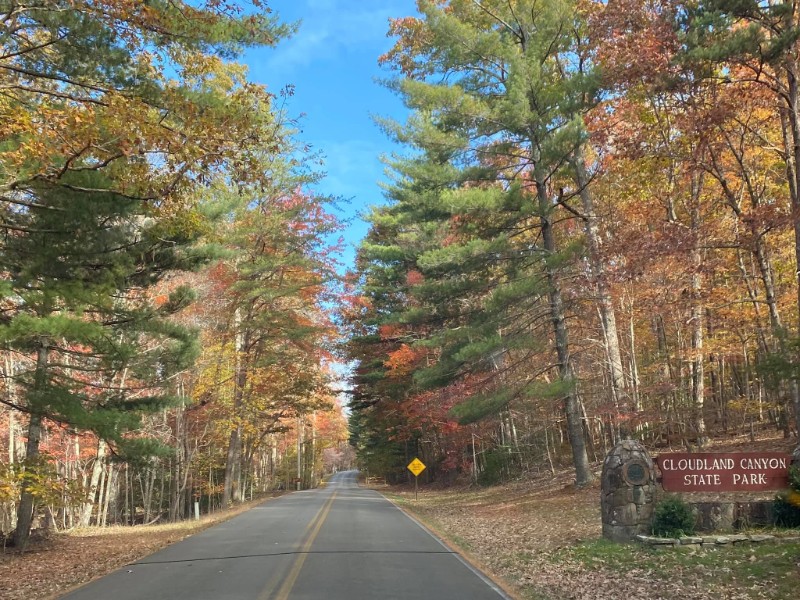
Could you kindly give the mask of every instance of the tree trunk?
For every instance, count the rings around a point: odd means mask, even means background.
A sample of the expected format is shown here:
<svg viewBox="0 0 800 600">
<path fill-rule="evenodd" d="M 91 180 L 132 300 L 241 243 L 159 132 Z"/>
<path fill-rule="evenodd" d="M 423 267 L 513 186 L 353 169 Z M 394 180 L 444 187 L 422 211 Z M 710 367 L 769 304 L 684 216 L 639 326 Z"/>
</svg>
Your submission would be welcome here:
<svg viewBox="0 0 800 600">
<path fill-rule="evenodd" d="M 238 450 L 240 443 L 240 427 L 234 427 L 230 433 L 226 457 L 224 480 L 222 504 L 223 508 L 227 508 L 238 495 L 238 471 L 237 466 L 239 453 Z"/>
<path fill-rule="evenodd" d="M 560 282 L 557 271 L 551 262 L 556 253 L 556 246 L 551 217 L 551 204 L 547 195 L 544 181 L 537 181 L 537 193 L 545 255 L 544 265 L 549 286 L 550 313 L 554 331 L 560 378 L 568 388 L 564 401 L 564 408 L 567 422 L 568 436 L 571 447 L 576 477 L 576 486 L 581 487 L 588 485 L 593 479 L 586 450 L 580 404 L 575 387 L 575 377 L 569 347 L 569 341 Z"/>
<path fill-rule="evenodd" d="M 639 391 L 639 386 L 640 382 L 636 351 L 636 342 L 634 322 L 634 306 L 632 296 L 629 296 L 629 329 L 630 361 L 631 386 L 632 392 L 632 401 L 633 413 L 638 414 L 641 410 L 641 401 Z"/>
<path fill-rule="evenodd" d="M 6 352 L 4 355 L 4 370 L 6 386 L 6 397 L 8 402 L 12 404 L 16 403 L 15 391 L 13 383 L 14 369 L 15 371 L 13 359 L 10 353 Z M 8 442 L 8 459 L 10 466 L 16 462 L 16 426 L 15 409 L 11 408 L 8 413 L 8 429 L 9 433 Z"/>
<path fill-rule="evenodd" d="M 105 489 L 100 526 L 105 527 L 108 522 L 108 515 L 111 504 L 111 500 L 112 496 L 116 491 L 118 479 L 118 471 L 113 465 L 109 465 L 106 477 Z"/>
<path fill-rule="evenodd" d="M 703 304 L 702 289 L 703 279 L 702 274 L 703 268 L 702 241 L 700 205 L 703 180 L 703 174 L 694 173 L 692 177 L 691 202 L 691 228 L 692 244 L 690 259 L 692 269 L 691 278 L 691 385 L 692 407 L 692 426 L 697 437 L 697 443 L 701 448 L 708 441 L 704 416 L 705 389 L 704 350 L 705 308 Z"/>
<path fill-rule="evenodd" d="M 98 498 L 97 503 L 98 507 L 96 521 L 96 526 L 103 526 L 104 520 L 103 512 L 106 505 L 106 498 L 108 491 L 108 469 L 104 464 L 103 466 L 98 486 Z"/>
<path fill-rule="evenodd" d="M 164 499 L 165 477 L 166 474 L 162 463 L 161 465 L 159 481 L 159 490 L 158 513 L 161 517 L 164 511 L 163 506 Z"/>
<path fill-rule="evenodd" d="M 316 486 L 315 474 L 316 464 L 316 411 L 312 412 L 311 431 L 311 474 L 310 472 L 311 479 L 310 486 L 313 490 Z"/>
<path fill-rule="evenodd" d="M 619 413 L 621 407 L 630 412 L 634 409 L 629 404 L 616 322 L 616 316 L 605 267 L 600 250 L 601 242 L 598 230 L 598 219 L 595 212 L 594 201 L 589 185 L 589 178 L 585 167 L 582 149 L 578 148 L 575 154 L 573 165 L 583 209 L 583 217 L 588 249 L 589 266 L 596 292 L 605 344 L 611 385 L 612 402 Z M 618 415 L 615 415 L 615 428 L 618 428 Z"/>
<path fill-rule="evenodd" d="M 107 445 L 101 438 L 98 442 L 96 456 L 93 466 L 87 493 L 87 501 L 83 504 L 79 521 L 79 525 L 83 527 L 89 526 L 91 520 L 93 509 L 95 505 L 101 473 L 105 466 L 105 460 Z"/>
<path fill-rule="evenodd" d="M 130 482 L 129 466 L 127 462 L 124 467 L 125 471 L 124 483 L 125 483 L 124 505 L 123 510 L 123 525 L 133 525 L 132 512 L 129 508 L 133 502 L 130 496 L 131 489 Z"/>
<path fill-rule="evenodd" d="M 784 136 L 784 142 L 787 146 L 787 169 L 791 202 L 794 233 L 796 301 L 797 314 L 800 319 L 800 167 L 800 102 L 800 91 L 798 87 L 798 64 L 793 51 L 789 56 L 786 68 L 788 92 L 785 97 L 788 104 L 788 124 L 792 136 Z M 791 381 L 790 388 L 795 417 L 795 429 L 800 432 L 800 387 L 796 381 Z"/>
<path fill-rule="evenodd" d="M 29 488 L 27 476 L 22 481 L 20 501 L 17 510 L 17 521 L 14 538 L 14 544 L 20 551 L 24 551 L 30 536 L 35 507 L 34 497 Z M 26 448 L 26 462 L 30 464 L 25 468 L 30 470 L 32 462 L 39 456 L 39 447 L 42 431 L 42 417 L 37 414 L 32 414 L 28 428 L 28 438 Z"/>
<path fill-rule="evenodd" d="M 35 509 L 35 500 L 26 477 L 22 480 L 20 500 L 17 510 L 17 523 L 14 536 L 15 547 L 23 552 L 27 545 L 30 535 Z M 26 448 L 26 468 L 31 469 L 39 455 L 39 446 L 42 434 L 42 418 L 35 401 L 28 404 L 31 411 Z M 40 345 L 37 352 L 37 361 L 33 391 L 34 397 L 43 391 L 46 386 L 49 351 L 44 340 Z"/>
<path fill-rule="evenodd" d="M 302 451 L 303 445 L 304 424 L 301 417 L 298 417 L 297 422 L 297 465 L 296 486 L 297 490 L 301 490 L 303 471 Z"/>
<path fill-rule="evenodd" d="M 231 429 L 226 455 L 225 476 L 223 488 L 223 507 L 227 507 L 233 502 L 241 501 L 241 425 L 236 425 Z M 236 327 L 236 343 L 233 405 L 232 409 L 234 422 L 238 420 L 240 409 L 244 400 L 244 396 L 248 375 L 248 367 L 246 353 L 249 343 L 249 331 L 242 332 L 240 310 L 237 309 L 234 316 Z"/>
<path fill-rule="evenodd" d="M 692 329 L 692 337 L 691 344 L 692 350 L 691 367 L 693 427 L 697 435 L 697 444 L 702 447 L 707 441 L 704 414 L 705 387 L 704 382 L 704 359 L 703 355 L 704 347 L 704 310 L 700 303 L 696 301 L 692 306 L 691 313 Z M 694 294 L 699 293 L 701 276 L 695 272 L 692 276 L 692 289 Z"/>
<path fill-rule="evenodd" d="M 17 429 L 15 413 L 14 409 L 10 409 L 8 413 L 8 429 L 9 433 L 8 442 L 8 460 L 10 465 L 14 465 L 16 461 L 16 454 L 15 450 L 16 440 L 16 427 Z"/>
<path fill-rule="evenodd" d="M 174 457 L 171 461 L 171 471 L 169 513 L 169 518 L 170 522 L 178 522 L 180 515 L 180 489 L 184 474 L 184 460 L 183 451 L 185 447 L 182 441 L 184 436 L 184 412 L 181 407 L 175 413 L 175 428 L 174 437 L 176 441 Z"/>
<path fill-rule="evenodd" d="M 786 71 L 787 73 L 788 94 L 787 94 L 789 125 L 791 133 L 791 147 L 787 148 L 787 167 L 790 183 L 790 194 L 792 210 L 795 244 L 795 254 L 796 266 L 795 279 L 796 285 L 797 311 L 800 316 L 800 181 L 800 142 L 800 91 L 798 87 L 798 64 L 794 58 L 790 56 Z"/>
</svg>

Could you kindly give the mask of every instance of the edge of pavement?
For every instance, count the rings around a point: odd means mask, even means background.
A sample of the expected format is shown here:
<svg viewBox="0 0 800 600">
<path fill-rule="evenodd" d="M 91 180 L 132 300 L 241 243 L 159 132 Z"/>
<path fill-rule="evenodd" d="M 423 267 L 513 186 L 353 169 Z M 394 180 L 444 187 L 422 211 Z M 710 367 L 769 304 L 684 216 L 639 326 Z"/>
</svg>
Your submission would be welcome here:
<svg viewBox="0 0 800 600">
<path fill-rule="evenodd" d="M 359 482 L 360 486 L 377 492 L 441 545 L 447 549 L 471 571 L 494 590 L 502 600 L 522 600 L 520 593 L 513 589 L 510 584 L 496 574 L 477 558 L 450 538 L 438 528 L 411 508 L 402 506 L 397 502 L 376 489 L 363 486 Z"/>
<path fill-rule="evenodd" d="M 43 597 L 43 600 L 58 600 L 118 570 L 135 563 L 161 550 L 184 540 L 205 530 L 225 522 L 243 514 L 260 505 L 274 500 L 293 492 L 289 491 L 252 500 L 218 513 L 219 518 L 210 518 L 206 515 L 198 521 L 190 520 L 193 526 L 189 531 L 178 536 L 170 541 L 141 553 L 136 553 L 132 559 L 114 564 L 104 571 L 97 574 L 88 580 L 76 583 Z"/>
</svg>

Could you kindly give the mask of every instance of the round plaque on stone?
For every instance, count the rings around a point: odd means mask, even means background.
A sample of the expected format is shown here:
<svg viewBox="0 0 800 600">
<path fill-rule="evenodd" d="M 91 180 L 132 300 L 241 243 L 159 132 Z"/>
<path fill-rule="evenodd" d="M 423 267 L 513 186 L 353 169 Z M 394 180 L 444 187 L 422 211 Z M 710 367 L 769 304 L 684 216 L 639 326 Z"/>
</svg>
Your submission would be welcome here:
<svg viewBox="0 0 800 600">
<path fill-rule="evenodd" d="M 618 542 L 628 542 L 634 540 L 638 534 L 646 534 L 651 530 L 655 492 L 654 465 L 646 449 L 640 442 L 632 440 L 622 440 L 610 451 L 604 460 L 601 478 L 601 508 L 603 537 Z"/>
<path fill-rule="evenodd" d="M 624 479 L 629 485 L 636 486 L 645 485 L 649 480 L 649 472 L 647 466 L 642 460 L 635 459 L 623 465 L 622 474 Z"/>
</svg>

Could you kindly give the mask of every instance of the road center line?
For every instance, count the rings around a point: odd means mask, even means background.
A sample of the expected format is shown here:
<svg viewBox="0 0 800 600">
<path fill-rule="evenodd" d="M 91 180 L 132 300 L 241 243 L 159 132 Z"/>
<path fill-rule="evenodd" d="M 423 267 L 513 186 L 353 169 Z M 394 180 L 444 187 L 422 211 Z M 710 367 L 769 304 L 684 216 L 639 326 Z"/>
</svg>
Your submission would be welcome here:
<svg viewBox="0 0 800 600">
<path fill-rule="evenodd" d="M 335 491 L 312 520 L 306 528 L 307 536 L 301 548 L 297 550 L 297 556 L 288 574 L 275 597 L 275 600 L 287 600 L 290 592 L 299 576 L 301 569 L 320 530 L 331 509 L 333 503 L 339 491 Z M 260 595 L 258 600 L 267 600 L 273 587 L 273 581 L 270 581 Z"/>
</svg>

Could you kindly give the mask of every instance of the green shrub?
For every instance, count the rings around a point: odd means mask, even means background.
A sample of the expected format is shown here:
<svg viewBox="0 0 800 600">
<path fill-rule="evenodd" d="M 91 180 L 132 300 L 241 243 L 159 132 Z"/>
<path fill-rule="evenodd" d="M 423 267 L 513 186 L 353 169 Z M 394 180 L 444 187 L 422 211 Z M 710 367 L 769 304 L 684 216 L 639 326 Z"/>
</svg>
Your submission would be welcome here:
<svg viewBox="0 0 800 600">
<path fill-rule="evenodd" d="M 781 494 L 776 497 L 774 504 L 774 520 L 776 526 L 786 528 L 800 528 L 800 508 L 792 504 L 787 498 L 788 494 Z"/>
<path fill-rule="evenodd" d="M 655 508 L 652 530 L 654 535 L 665 537 L 679 537 L 683 535 L 692 535 L 695 530 L 695 523 L 696 519 L 690 505 L 677 496 L 670 496 L 661 501 Z"/>
<path fill-rule="evenodd" d="M 491 486 L 500 484 L 518 475 L 520 470 L 514 454 L 511 453 L 507 447 L 500 447 L 485 452 L 483 456 L 484 460 L 482 469 L 478 474 L 478 483 L 483 486 Z"/>
<path fill-rule="evenodd" d="M 789 485 L 790 489 L 796 492 L 800 493 L 800 466 L 790 466 L 789 471 Z"/>
<path fill-rule="evenodd" d="M 774 515 L 775 525 L 779 527 L 792 528 L 796 528 L 800 527 L 800 469 L 796 466 L 791 466 L 789 472 L 789 481 L 790 485 L 789 489 L 777 495 L 774 504 Z"/>
</svg>

